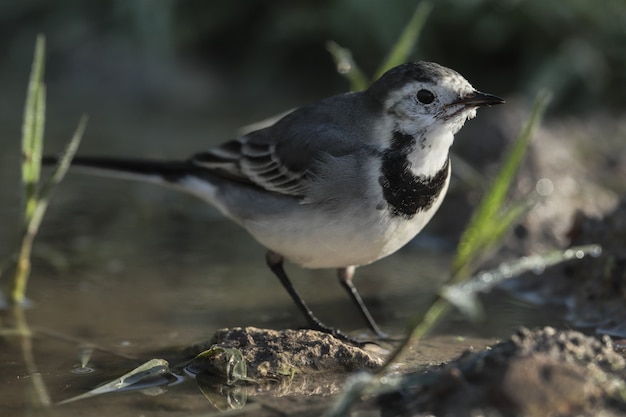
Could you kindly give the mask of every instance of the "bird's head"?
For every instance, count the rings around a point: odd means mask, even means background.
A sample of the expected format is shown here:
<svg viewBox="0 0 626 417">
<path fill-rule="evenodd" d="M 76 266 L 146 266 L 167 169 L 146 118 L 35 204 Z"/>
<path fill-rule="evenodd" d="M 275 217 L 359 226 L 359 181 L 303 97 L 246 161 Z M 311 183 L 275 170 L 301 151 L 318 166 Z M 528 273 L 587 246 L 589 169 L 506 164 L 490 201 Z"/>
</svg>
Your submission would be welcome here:
<svg viewBox="0 0 626 417">
<path fill-rule="evenodd" d="M 401 65 L 389 70 L 370 86 L 366 94 L 373 98 L 382 106 L 384 116 L 393 122 L 393 129 L 412 135 L 433 129 L 438 130 L 442 129 L 454 134 L 462 127 L 466 120 L 475 117 L 477 108 L 481 106 L 500 104 L 504 102 L 501 98 L 477 91 L 465 78 L 455 71 L 432 62 L 416 62 Z"/>
</svg>

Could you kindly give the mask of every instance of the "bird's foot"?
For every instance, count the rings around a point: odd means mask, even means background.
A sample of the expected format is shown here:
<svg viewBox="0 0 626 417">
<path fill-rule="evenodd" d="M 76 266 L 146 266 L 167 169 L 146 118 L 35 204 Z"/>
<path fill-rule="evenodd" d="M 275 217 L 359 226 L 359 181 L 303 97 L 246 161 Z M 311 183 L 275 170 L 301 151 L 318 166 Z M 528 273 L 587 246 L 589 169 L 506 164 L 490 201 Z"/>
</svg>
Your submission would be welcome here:
<svg viewBox="0 0 626 417">
<path fill-rule="evenodd" d="M 330 335 L 342 341 L 356 346 L 361 347 L 369 342 L 361 341 L 353 337 L 346 334 L 335 328 L 326 325 L 318 321 L 310 324 L 309 329 L 319 331 Z"/>
</svg>

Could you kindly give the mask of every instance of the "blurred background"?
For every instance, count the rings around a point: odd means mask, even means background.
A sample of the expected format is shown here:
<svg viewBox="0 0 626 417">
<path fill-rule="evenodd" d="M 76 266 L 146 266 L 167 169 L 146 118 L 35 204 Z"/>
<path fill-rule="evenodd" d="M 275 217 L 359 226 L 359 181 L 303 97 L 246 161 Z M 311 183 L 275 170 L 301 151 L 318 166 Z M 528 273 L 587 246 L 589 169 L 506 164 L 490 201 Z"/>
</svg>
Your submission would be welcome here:
<svg viewBox="0 0 626 417">
<path fill-rule="evenodd" d="M 42 32 L 47 38 L 46 80 L 48 89 L 46 152 L 57 153 L 70 136 L 83 112 L 91 117 L 79 154 L 181 158 L 235 136 L 241 127 L 321 98 L 346 91 L 349 83 L 338 74 L 325 45 L 330 39 L 351 50 L 355 60 L 369 74 L 373 74 L 399 36 L 419 2 L 414 0 L 308 0 L 254 0 L 222 2 L 199 0 L 13 0 L 0 3 L 0 254 L 10 253 L 17 238 L 20 218 L 19 141 L 22 112 L 36 35 Z M 585 189 L 575 188 L 576 199 L 614 202 L 623 185 L 626 160 L 623 149 L 626 72 L 626 3 L 622 0 L 436 0 L 433 5 L 411 59 L 432 60 L 461 72 L 476 88 L 506 98 L 508 105 L 484 110 L 463 129 L 453 148 L 480 174 L 489 174 L 498 162 L 504 145 L 514 137 L 538 90 L 549 89 L 554 95 L 546 124 L 553 126 L 542 138 L 553 145 L 541 153 L 543 167 L 550 166 L 552 155 L 559 161 L 559 179 L 579 175 L 610 189 L 609 195 L 585 197 Z M 42 229 L 35 256 L 35 272 L 67 269 L 117 273 L 132 265 L 145 273 L 171 268 L 175 277 L 185 265 L 209 269 L 254 259 L 260 271 L 264 268 L 262 248 L 199 201 L 151 186 L 70 174 L 59 188 Z M 481 188 L 466 186 L 458 195 L 453 187 L 449 200 L 421 239 L 424 247 L 451 252 Z M 551 213 L 565 221 L 576 205 L 553 207 Z M 582 164 L 566 153 L 577 145 L 576 155 L 590 156 Z M 607 168 L 600 176 L 584 165 Z"/>
<path fill-rule="evenodd" d="M 79 154 L 139 157 L 182 158 L 236 136 L 241 127 L 348 89 L 348 83 L 338 72 L 325 44 L 330 40 L 350 49 L 356 62 L 371 76 L 388 54 L 420 2 L 416 0 L 4 0 L 0 2 L 0 261 L 15 251 L 21 225 L 20 132 L 27 84 L 37 33 L 46 35 L 47 119 L 45 153 L 58 153 L 70 138 L 83 112 L 90 116 Z M 512 194 L 541 196 L 541 200 L 506 243 L 505 254 L 516 256 L 566 246 L 576 210 L 598 217 L 610 211 L 626 192 L 626 1 L 622 0 L 434 0 L 411 59 L 434 61 L 459 71 L 478 89 L 503 97 L 508 104 L 482 110 L 456 135 L 453 185 L 440 211 L 416 240 L 398 253 L 357 271 L 356 284 L 379 324 L 391 334 L 400 334 L 446 279 L 457 240 L 490 177 L 501 162 L 503 151 L 517 134 L 538 91 L 548 89 L 554 97 Z M 35 244 L 27 314 L 33 328 L 63 337 L 36 337 L 34 350 L 54 401 L 80 394 L 110 377 L 107 368 L 121 375 L 115 358 L 98 351 L 89 361 L 96 371 L 90 381 L 71 373 L 83 343 L 138 358 L 211 336 L 219 328 L 237 326 L 296 328 L 305 323 L 264 262 L 264 249 L 239 228 L 197 199 L 150 185 L 70 173 L 56 191 Z M 489 324 L 472 325 L 455 315 L 439 331 L 456 337 L 432 346 L 439 356 L 418 360 L 437 364 L 465 349 L 489 343 L 455 336 L 504 337 L 520 325 L 558 325 L 563 316 L 496 295 L 485 303 Z M 365 328 L 331 271 L 306 271 L 287 264 L 287 272 L 320 319 L 347 332 Z M 12 415 L 33 415 L 24 401 L 31 396 L 18 350 L 7 342 L 0 351 L 0 383 L 4 394 L 0 407 Z M 127 395 L 127 402 L 105 400 L 96 404 L 102 415 L 145 415 L 147 400 Z M 189 395 L 179 395 L 184 416 L 189 414 L 189 401 L 203 401 L 193 386 Z M 0 279 L 0 291 L 6 291 L 8 273 Z M 85 401 L 85 414 L 93 413 L 94 403 Z M 164 404 L 170 416 L 173 402 Z"/>
<path fill-rule="evenodd" d="M 186 113 L 234 107 L 241 113 L 243 103 L 252 108 L 266 107 L 259 102 L 274 99 L 303 101 L 342 91 L 346 86 L 337 75 L 324 45 L 330 39 L 351 49 L 357 62 L 372 73 L 390 49 L 419 2 L 415 0 L 398 0 L 391 4 L 378 0 L 272 1 L 254 0 L 223 3 L 199 0 L 95 0 L 88 3 L 78 0 L 5 1 L 0 7 L 2 76 L 4 82 L 26 80 L 36 33 L 43 33 L 48 37 L 49 45 L 47 78 L 53 93 L 66 94 L 62 97 L 84 111 L 91 108 L 75 93 L 107 95 L 116 103 L 133 101 L 134 105 L 170 106 Z M 623 85 L 626 76 L 624 51 L 626 8 L 622 0 L 607 0 L 599 3 L 583 0 L 556 0 L 549 3 L 538 0 L 439 0 L 434 3 L 413 58 L 432 60 L 457 69 L 477 84 L 485 84 L 504 95 L 515 93 L 533 94 L 535 89 L 548 87 L 556 93 L 556 102 L 565 110 L 592 111 L 624 105 L 624 96 L 616 86 Z"/>
</svg>

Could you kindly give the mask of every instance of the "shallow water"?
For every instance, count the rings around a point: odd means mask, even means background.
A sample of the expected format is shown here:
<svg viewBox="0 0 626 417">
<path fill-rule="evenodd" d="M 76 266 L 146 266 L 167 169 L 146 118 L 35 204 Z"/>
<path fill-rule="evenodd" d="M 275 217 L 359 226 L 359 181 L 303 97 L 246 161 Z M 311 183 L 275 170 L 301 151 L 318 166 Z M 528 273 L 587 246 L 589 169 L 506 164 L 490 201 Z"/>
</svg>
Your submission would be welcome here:
<svg viewBox="0 0 626 417">
<path fill-rule="evenodd" d="M 35 335 L 33 341 L 35 361 L 54 403 L 70 398 L 120 376 L 149 359 L 157 357 L 176 358 L 176 349 L 210 337 L 219 328 L 235 326 L 254 326 L 272 328 L 294 328 L 304 323 L 279 283 L 263 265 L 263 250 L 235 227 L 224 221 L 215 220 L 205 246 L 217 245 L 216 236 L 228 236 L 220 240 L 224 250 L 218 255 L 202 256 L 203 250 L 196 247 L 174 257 L 166 249 L 154 250 L 150 258 L 141 250 L 129 249 L 125 241 L 103 243 L 111 253 L 104 265 L 72 267 L 65 271 L 55 271 L 44 261 L 37 262 L 28 295 L 33 306 L 26 310 L 27 321 Z M 393 334 L 400 334 L 407 320 L 420 309 L 436 289 L 449 263 L 449 256 L 410 247 L 395 255 L 361 270 L 356 282 L 380 324 Z M 491 296 L 486 301 L 489 321 L 475 326 L 454 315 L 431 337 L 415 348 L 410 359 L 418 364 L 440 363 L 469 348 L 480 348 L 509 333 L 519 325 L 546 324 L 545 313 L 514 302 L 503 296 Z M 53 415 L 110 415 L 196 415 L 216 411 L 215 407 L 203 396 L 192 378 L 185 378 L 158 395 L 133 392 L 105 395 L 54 407 Z M 305 271 L 289 266 L 294 282 L 323 321 L 361 337 L 369 335 L 337 282 L 332 271 Z M 31 415 L 31 378 L 25 368 L 18 337 L 7 337 L 0 352 L 0 407 L 12 416 Z M 261 404 L 290 409 L 293 415 L 304 415 L 313 410 L 322 410 L 333 398 L 327 395 L 310 396 L 299 392 L 289 400 L 264 397 L 249 401 L 250 415 L 259 415 Z M 80 372 L 81 354 L 91 372 Z M 107 258 L 99 245 L 95 245 L 98 260 Z M 320 378 L 317 392 L 323 393 L 327 381 Z M 264 414 L 273 415 L 270 409 L 263 408 Z"/>
</svg>

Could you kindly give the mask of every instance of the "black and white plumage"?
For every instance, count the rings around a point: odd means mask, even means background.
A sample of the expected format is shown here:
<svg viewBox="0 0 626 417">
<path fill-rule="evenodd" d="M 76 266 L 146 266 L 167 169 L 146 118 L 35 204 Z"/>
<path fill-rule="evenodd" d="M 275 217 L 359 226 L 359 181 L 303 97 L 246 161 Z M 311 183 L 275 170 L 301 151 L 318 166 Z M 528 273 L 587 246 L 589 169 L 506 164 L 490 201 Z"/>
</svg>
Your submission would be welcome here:
<svg viewBox="0 0 626 417">
<path fill-rule="evenodd" d="M 420 232 L 438 209 L 447 191 L 450 170 L 449 151 L 454 135 L 467 120 L 475 116 L 477 107 L 502 103 L 500 98 L 477 91 L 457 72 L 434 63 L 417 62 L 398 66 L 387 72 L 366 91 L 333 96 L 292 111 L 274 124 L 195 155 L 185 161 L 170 161 L 77 157 L 72 164 L 100 172 L 167 185 L 195 195 L 216 207 L 226 216 L 243 227 L 269 250 L 267 260 L 313 328 L 340 334 L 317 320 L 290 283 L 282 267 L 283 258 L 306 268 L 336 268 L 341 282 L 374 332 L 382 335 L 351 282 L 355 267 L 373 262 L 397 251 Z"/>
</svg>

